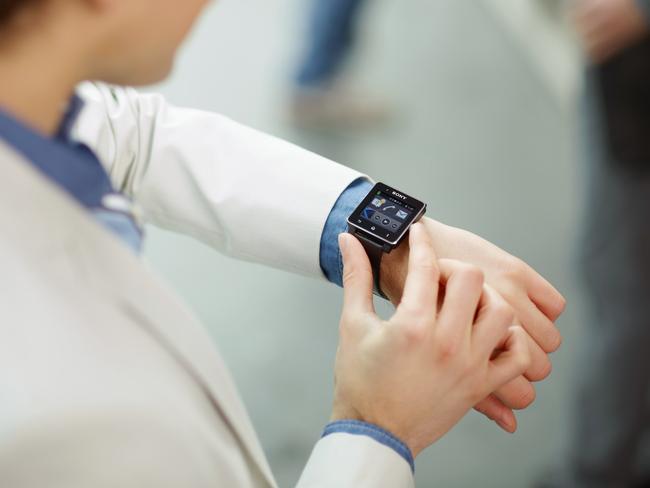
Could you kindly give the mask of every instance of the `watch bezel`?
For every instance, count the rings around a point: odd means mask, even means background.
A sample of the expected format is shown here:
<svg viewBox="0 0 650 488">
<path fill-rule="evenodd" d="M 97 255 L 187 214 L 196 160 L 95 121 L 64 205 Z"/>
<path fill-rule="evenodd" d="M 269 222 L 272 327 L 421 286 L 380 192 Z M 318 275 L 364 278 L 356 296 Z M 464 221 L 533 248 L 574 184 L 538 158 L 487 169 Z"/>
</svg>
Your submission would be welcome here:
<svg viewBox="0 0 650 488">
<path fill-rule="evenodd" d="M 348 225 L 394 248 L 399 244 L 406 234 L 411 226 L 419 220 L 426 212 L 427 205 L 419 200 L 383 183 L 380 182 L 375 184 L 368 194 L 351 214 L 347 220 Z M 400 198 L 399 203 L 414 210 L 414 215 L 410 221 L 405 224 L 403 229 L 399 234 L 393 233 L 396 237 L 392 240 L 384 237 L 359 224 L 353 220 L 367 220 L 361 216 L 361 212 L 367 207 L 379 191 L 388 195 L 396 195 L 390 198 Z"/>
</svg>

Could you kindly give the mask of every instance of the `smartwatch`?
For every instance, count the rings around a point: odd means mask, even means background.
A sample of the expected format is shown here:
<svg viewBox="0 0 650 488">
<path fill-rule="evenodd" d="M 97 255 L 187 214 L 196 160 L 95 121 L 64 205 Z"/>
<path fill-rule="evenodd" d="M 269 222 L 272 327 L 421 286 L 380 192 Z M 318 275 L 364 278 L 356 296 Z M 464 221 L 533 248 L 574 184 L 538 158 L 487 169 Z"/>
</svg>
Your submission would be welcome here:
<svg viewBox="0 0 650 488">
<path fill-rule="evenodd" d="M 411 225 L 419 220 L 426 213 L 426 204 L 414 198 L 383 183 L 377 183 L 360 204 L 348 218 L 348 232 L 355 236 L 363 245 L 368 255 L 373 271 L 375 293 L 383 298 L 387 299 L 380 287 L 380 266 L 383 255 L 389 253 L 400 245 L 406 236 Z"/>
</svg>

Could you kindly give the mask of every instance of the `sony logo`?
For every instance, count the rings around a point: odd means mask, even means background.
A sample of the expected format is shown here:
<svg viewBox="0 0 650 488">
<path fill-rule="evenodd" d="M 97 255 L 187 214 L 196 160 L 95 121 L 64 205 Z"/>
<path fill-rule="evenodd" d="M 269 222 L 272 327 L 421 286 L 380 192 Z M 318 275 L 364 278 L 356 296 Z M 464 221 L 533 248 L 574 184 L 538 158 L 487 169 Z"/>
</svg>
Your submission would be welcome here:
<svg viewBox="0 0 650 488">
<path fill-rule="evenodd" d="M 407 197 L 397 192 L 393 191 L 392 190 L 392 195 L 393 195 L 406 201 Z"/>
</svg>

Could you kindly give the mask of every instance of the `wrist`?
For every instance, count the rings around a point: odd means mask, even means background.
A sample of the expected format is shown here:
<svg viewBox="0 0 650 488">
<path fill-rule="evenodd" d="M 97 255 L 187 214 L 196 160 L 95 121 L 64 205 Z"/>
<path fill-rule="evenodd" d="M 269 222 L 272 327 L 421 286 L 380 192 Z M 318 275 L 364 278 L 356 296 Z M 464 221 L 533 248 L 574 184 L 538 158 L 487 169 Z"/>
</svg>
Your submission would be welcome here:
<svg viewBox="0 0 650 488">
<path fill-rule="evenodd" d="M 405 460 L 409 465 L 413 474 L 415 471 L 414 454 L 411 448 L 392 432 L 378 425 L 368 422 L 351 419 L 345 419 L 343 420 L 335 421 L 328 424 L 325 428 L 322 437 L 326 437 L 333 434 L 340 434 L 359 435 L 366 436 L 393 450 Z"/>
<path fill-rule="evenodd" d="M 402 243 L 390 253 L 384 255 L 381 262 L 380 269 L 380 286 L 382 291 L 395 306 L 401 301 L 401 293 L 406 279 L 409 250 L 408 239 L 404 239 Z"/>
<path fill-rule="evenodd" d="M 393 422 L 389 422 L 387 418 L 381 419 L 374 415 L 364 415 L 354 407 L 335 402 L 329 421 L 330 424 L 342 422 L 360 422 L 378 427 L 390 433 L 406 445 L 415 459 L 424 448 L 416 440 L 416 436 L 412 436 L 408 434 L 408 429 L 399 428 L 399 425 Z"/>
<path fill-rule="evenodd" d="M 329 420 L 331 422 L 335 422 L 343 420 L 353 420 L 364 421 L 360 413 L 355 409 L 351 407 L 339 404 L 335 404 L 333 408 L 332 413 Z"/>
</svg>

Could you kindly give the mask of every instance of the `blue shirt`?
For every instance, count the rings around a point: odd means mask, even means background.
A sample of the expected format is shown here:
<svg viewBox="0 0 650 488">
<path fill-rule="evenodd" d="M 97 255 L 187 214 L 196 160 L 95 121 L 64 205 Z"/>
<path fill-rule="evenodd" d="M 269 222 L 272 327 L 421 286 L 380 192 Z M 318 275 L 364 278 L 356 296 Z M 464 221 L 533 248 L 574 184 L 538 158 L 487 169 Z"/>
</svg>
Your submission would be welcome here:
<svg viewBox="0 0 650 488">
<path fill-rule="evenodd" d="M 77 97 L 73 97 L 59 129 L 54 137 L 50 138 L 40 134 L 0 109 L 0 137 L 28 160 L 40 172 L 65 191 L 96 218 L 98 222 L 116 235 L 135 252 L 140 252 L 143 233 L 133 213 L 130 201 L 114 189 L 107 173 L 97 157 L 88 147 L 72 139 L 71 132 L 77 118 L 83 107 L 83 102 Z M 320 265 L 328 281 L 342 286 L 342 260 L 338 244 L 338 235 L 347 230 L 347 218 L 372 188 L 372 184 L 365 178 L 358 178 L 340 196 L 333 207 L 324 227 L 320 244 Z M 323 436 L 339 433 L 368 436 L 396 451 L 414 469 L 413 458 L 407 446 L 388 432 L 374 425 L 358 421 L 348 420 L 331 423 L 326 427 Z"/>
<path fill-rule="evenodd" d="M 71 131 L 76 119 L 83 107 L 83 102 L 77 97 L 73 97 L 57 133 L 51 138 L 42 135 L 0 109 L 0 137 L 28 160 L 40 172 L 65 191 L 81 205 L 88 209 L 99 222 L 116 235 L 135 252 L 140 252 L 143 233 L 134 216 L 131 203 L 127 198 L 114 190 L 108 175 L 95 154 L 86 146 L 71 139 Z"/>
</svg>

